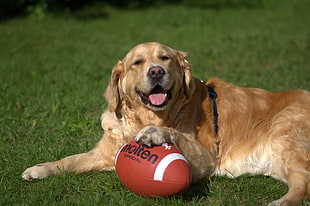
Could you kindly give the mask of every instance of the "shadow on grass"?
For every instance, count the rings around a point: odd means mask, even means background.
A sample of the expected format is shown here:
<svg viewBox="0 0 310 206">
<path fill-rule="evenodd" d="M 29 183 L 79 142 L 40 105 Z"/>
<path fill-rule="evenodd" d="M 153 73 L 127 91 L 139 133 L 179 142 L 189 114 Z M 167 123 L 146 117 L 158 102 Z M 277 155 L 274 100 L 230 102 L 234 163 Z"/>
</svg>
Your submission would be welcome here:
<svg viewBox="0 0 310 206">
<path fill-rule="evenodd" d="M 209 188 L 209 181 L 202 181 L 204 182 L 195 183 L 197 184 L 192 184 L 189 188 L 182 196 L 182 197 L 184 200 L 185 201 L 192 201 L 194 199 L 200 199 L 204 197 L 207 197 L 209 194 L 210 189 Z"/>
<path fill-rule="evenodd" d="M 204 182 L 194 183 L 196 184 L 191 184 L 187 191 L 182 194 L 178 196 L 174 196 L 168 197 L 165 198 L 173 199 L 177 199 L 183 201 L 184 203 L 189 202 L 193 202 L 198 201 L 209 196 L 210 192 L 209 185 L 209 181 L 202 181 Z"/>
</svg>

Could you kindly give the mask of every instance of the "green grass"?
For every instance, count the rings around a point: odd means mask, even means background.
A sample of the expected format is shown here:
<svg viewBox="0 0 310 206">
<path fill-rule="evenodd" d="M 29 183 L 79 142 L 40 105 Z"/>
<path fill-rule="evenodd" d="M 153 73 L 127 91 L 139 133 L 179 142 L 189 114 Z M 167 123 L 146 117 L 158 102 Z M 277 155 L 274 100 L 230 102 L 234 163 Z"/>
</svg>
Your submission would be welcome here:
<svg viewBox="0 0 310 206">
<path fill-rule="evenodd" d="M 258 87 L 276 91 L 290 89 L 310 89 L 310 4 L 308 0 L 270 0 L 264 7 L 248 9 L 244 8 L 225 8 L 216 10 L 178 5 L 173 5 L 137 10 L 120 10 L 106 7 L 108 17 L 83 20 L 64 15 L 60 16 L 46 15 L 44 19 L 26 18 L 16 18 L 0 23 L 0 170 L 0 205 L 264 205 L 286 193 L 287 189 L 286 185 L 267 177 L 258 176 L 254 177 L 245 176 L 235 179 L 229 179 L 225 177 L 212 177 L 211 181 L 192 186 L 190 191 L 182 197 L 151 199 L 136 196 L 123 187 L 114 172 L 77 174 L 70 173 L 41 181 L 23 182 L 20 176 L 24 169 L 37 163 L 55 160 L 70 155 L 90 150 L 100 138 L 102 131 L 100 125 L 100 115 L 107 104 L 102 95 L 107 84 L 113 65 L 120 59 L 136 44 L 147 41 L 159 41 L 177 49 L 189 52 L 194 75 L 204 80 L 213 75 L 241 86 Z M 310 205 L 308 200 L 303 205 Z"/>
</svg>

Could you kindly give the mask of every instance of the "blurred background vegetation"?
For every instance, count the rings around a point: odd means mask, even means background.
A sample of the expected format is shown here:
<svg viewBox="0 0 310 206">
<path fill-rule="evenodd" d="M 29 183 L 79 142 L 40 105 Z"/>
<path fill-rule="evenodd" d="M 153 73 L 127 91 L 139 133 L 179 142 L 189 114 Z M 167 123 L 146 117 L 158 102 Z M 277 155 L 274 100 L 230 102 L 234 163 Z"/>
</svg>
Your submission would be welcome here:
<svg viewBox="0 0 310 206">
<path fill-rule="evenodd" d="M 107 15 L 103 8 L 107 6 L 110 6 L 127 9 L 137 9 L 144 8 L 152 6 L 159 6 L 165 4 L 185 4 L 191 6 L 203 7 L 208 8 L 218 9 L 226 7 L 248 7 L 246 8 L 260 7 L 264 5 L 264 0 L 193 0 L 125 0 L 0 0 L 0 18 L 3 19 L 12 18 L 12 17 L 29 15 L 32 16 L 36 16 L 41 19 L 46 13 L 60 13 L 64 12 L 68 14 L 80 16 L 103 16 Z"/>
</svg>

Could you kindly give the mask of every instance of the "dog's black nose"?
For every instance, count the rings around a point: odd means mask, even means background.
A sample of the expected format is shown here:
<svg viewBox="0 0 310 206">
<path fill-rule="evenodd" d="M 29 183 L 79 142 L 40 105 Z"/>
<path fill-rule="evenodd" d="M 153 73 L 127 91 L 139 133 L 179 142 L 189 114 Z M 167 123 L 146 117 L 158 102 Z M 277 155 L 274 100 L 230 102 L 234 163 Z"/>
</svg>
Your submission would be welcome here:
<svg viewBox="0 0 310 206">
<path fill-rule="evenodd" d="M 152 78 L 159 78 L 163 76 L 166 72 L 165 71 L 162 67 L 158 66 L 154 66 L 150 68 L 148 72 L 148 76 Z"/>
</svg>

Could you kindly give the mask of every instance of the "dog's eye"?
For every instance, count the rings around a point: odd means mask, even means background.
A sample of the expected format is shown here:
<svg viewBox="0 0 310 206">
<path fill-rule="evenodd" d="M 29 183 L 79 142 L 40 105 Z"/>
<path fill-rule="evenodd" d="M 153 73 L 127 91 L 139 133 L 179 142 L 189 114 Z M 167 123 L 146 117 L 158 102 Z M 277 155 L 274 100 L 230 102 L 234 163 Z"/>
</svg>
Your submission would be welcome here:
<svg viewBox="0 0 310 206">
<path fill-rule="evenodd" d="M 169 60 L 167 59 L 171 59 L 167 56 L 161 56 L 160 59 L 164 61 Z"/>
<path fill-rule="evenodd" d="M 143 60 L 138 60 L 134 62 L 133 65 L 141 65 L 143 62 Z"/>
</svg>

